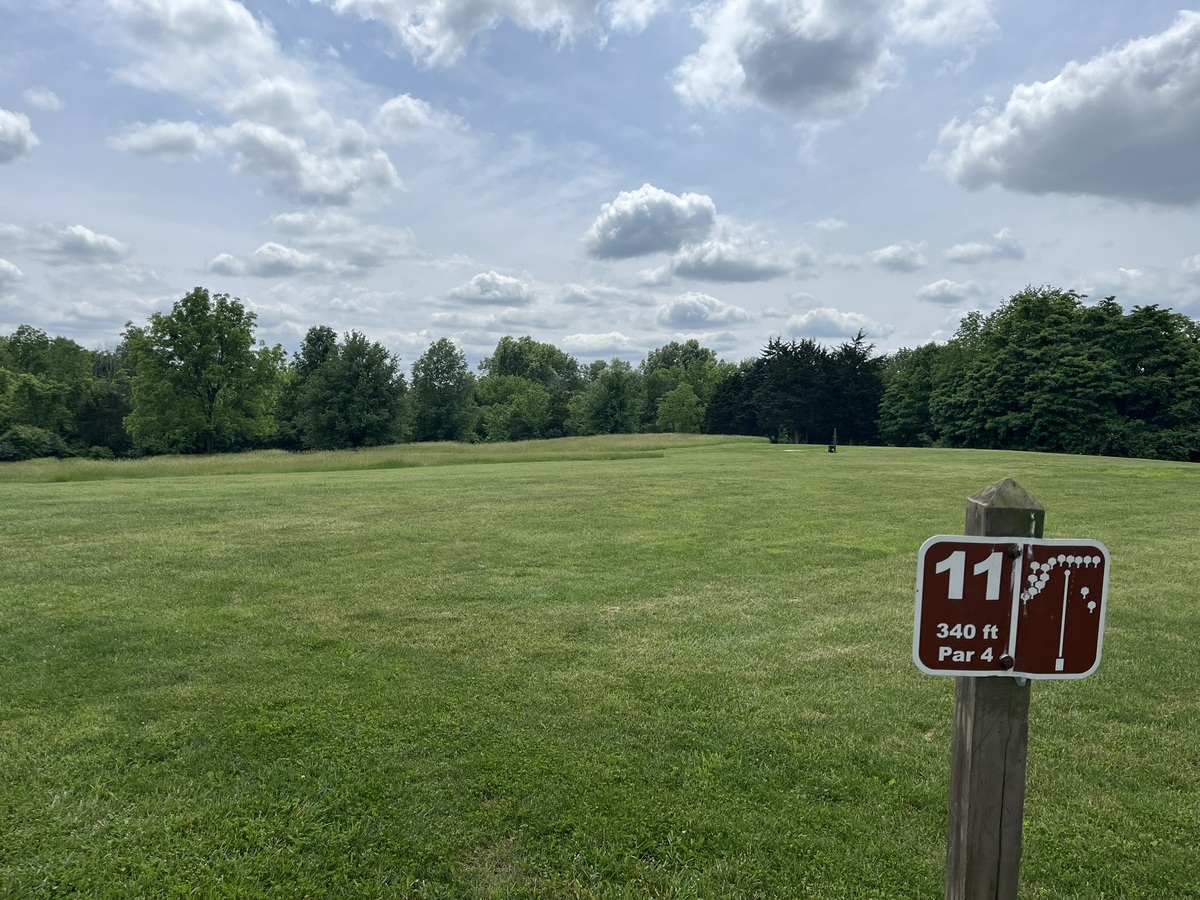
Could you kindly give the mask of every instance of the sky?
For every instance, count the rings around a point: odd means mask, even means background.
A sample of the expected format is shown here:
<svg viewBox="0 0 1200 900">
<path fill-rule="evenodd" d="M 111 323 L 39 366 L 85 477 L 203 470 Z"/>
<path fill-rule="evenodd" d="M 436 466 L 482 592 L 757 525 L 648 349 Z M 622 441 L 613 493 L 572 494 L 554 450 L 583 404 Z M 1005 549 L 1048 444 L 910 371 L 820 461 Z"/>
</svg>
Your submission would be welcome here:
<svg viewBox="0 0 1200 900">
<path fill-rule="evenodd" d="M 968 310 L 991 311 L 1027 285 L 1049 285 L 1132 306 L 1156 304 L 1200 318 L 1200 12 L 1153 0 L 1133 3 L 1021 0 L 196 0 L 0 0 L 0 334 L 26 323 L 94 348 L 115 346 L 127 322 L 140 325 L 197 286 L 238 297 L 257 317 L 257 337 L 295 351 L 310 326 L 362 331 L 411 365 L 432 341 L 449 336 L 475 364 L 506 334 L 551 342 L 584 362 L 618 356 L 635 362 L 669 341 L 695 338 L 731 362 L 755 356 L 772 336 L 837 344 L 863 330 L 880 353 L 950 338 Z"/>
</svg>

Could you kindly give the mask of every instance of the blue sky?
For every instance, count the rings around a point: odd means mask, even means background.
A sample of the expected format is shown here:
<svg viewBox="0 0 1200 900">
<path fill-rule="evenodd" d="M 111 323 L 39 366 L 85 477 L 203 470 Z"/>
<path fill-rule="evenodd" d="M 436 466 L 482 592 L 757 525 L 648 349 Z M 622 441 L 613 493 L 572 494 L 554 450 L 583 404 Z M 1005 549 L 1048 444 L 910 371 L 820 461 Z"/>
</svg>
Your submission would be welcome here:
<svg viewBox="0 0 1200 900">
<path fill-rule="evenodd" d="M 1106 4 L 979 0 L 721 0 L 704 4 L 638 0 L 0 0 L 0 334 L 26 322 L 94 347 L 114 344 L 129 319 L 138 325 L 197 285 L 239 297 L 257 314 L 259 337 L 293 350 L 311 325 L 360 330 L 411 363 L 434 339 L 450 336 L 476 361 L 507 334 L 549 341 L 581 358 L 637 358 L 669 341 L 696 337 L 730 361 L 755 355 L 770 336 L 840 342 L 862 327 L 881 352 L 948 338 L 965 311 L 991 309 L 1027 284 L 1059 286 L 1132 305 L 1155 303 L 1200 317 L 1200 13 L 1164 3 Z"/>
</svg>

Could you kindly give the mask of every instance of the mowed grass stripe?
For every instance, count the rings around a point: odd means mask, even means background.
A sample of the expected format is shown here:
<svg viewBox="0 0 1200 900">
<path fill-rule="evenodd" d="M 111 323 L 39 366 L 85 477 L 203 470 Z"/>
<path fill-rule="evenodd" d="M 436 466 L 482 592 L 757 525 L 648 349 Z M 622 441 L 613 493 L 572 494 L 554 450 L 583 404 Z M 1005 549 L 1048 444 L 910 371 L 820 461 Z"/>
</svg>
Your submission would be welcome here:
<svg viewBox="0 0 1200 900">
<path fill-rule="evenodd" d="M 53 893 L 521 897 L 763 896 L 926 897 L 941 893 L 952 681 L 921 676 L 909 661 L 916 547 L 930 534 L 960 532 L 966 495 L 1010 474 L 1047 505 L 1047 536 L 1096 537 L 1113 550 L 1114 570 L 1104 663 L 1091 680 L 1034 686 L 1023 896 L 1194 896 L 1200 842 L 1195 593 L 1200 560 L 1194 466 L 985 452 L 794 448 L 748 443 L 646 448 L 641 457 L 528 459 L 519 464 L 226 474 L 184 475 L 1 485 L 0 676 L 0 886 L 19 897 Z"/>
</svg>

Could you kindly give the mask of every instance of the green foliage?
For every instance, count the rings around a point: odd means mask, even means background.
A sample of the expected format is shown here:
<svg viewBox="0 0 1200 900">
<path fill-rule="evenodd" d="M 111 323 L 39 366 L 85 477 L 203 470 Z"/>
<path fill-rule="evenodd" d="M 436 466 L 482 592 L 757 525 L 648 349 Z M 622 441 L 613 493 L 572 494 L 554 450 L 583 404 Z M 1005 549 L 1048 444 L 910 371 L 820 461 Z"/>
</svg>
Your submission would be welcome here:
<svg viewBox="0 0 1200 900">
<path fill-rule="evenodd" d="M 513 375 L 487 375 L 476 382 L 476 393 L 481 409 L 481 421 L 485 439 L 492 442 L 536 439 L 545 436 L 551 421 L 551 394 L 541 382 Z"/>
<path fill-rule="evenodd" d="M 730 434 L 755 435 L 759 433 L 757 415 L 754 403 L 754 396 L 762 366 L 760 359 L 746 361 L 725 371 L 716 384 L 711 398 L 705 409 L 704 432 L 711 434 Z"/>
<path fill-rule="evenodd" d="M 785 342 L 780 338 L 771 338 L 762 354 L 762 364 L 757 377 L 753 399 L 756 410 L 758 432 L 774 440 L 780 438 L 796 443 L 820 442 L 832 434 L 833 424 L 827 420 L 827 352 L 812 339 Z"/>
<path fill-rule="evenodd" d="M 704 418 L 704 410 L 725 372 L 732 367 L 719 362 L 714 351 L 701 345 L 694 338 L 682 343 L 673 341 L 657 349 L 650 351 L 638 368 L 642 381 L 643 400 L 642 405 L 643 427 L 649 430 L 662 427 L 658 422 L 660 404 L 665 397 L 683 384 L 687 384 L 698 399 L 701 424 Z"/>
<path fill-rule="evenodd" d="M 284 359 L 282 348 L 255 347 L 253 334 L 255 313 L 246 311 L 239 300 L 222 293 L 211 297 L 206 289 L 198 287 L 175 303 L 170 314 L 154 313 L 144 329 L 128 325 L 124 338 L 135 373 L 133 384 L 133 408 L 125 423 L 133 436 L 162 441 L 181 451 L 207 453 L 267 437 L 275 432 L 274 407 L 280 386 Z"/>
<path fill-rule="evenodd" d="M 480 369 L 485 375 L 518 377 L 540 383 L 549 392 L 561 390 L 571 391 L 578 390 L 582 385 L 583 381 L 578 362 L 573 357 L 551 344 L 535 341 L 530 335 L 516 339 L 506 335 L 499 341 L 493 355 L 480 361 Z"/>
<path fill-rule="evenodd" d="M 1200 460 L 1200 329 L 1192 319 L 1153 306 L 1138 307 L 1126 315 L 1112 297 L 1088 308 L 1074 291 L 1028 287 L 988 316 L 969 315 L 950 344 L 897 360 L 881 410 L 881 426 L 892 443 L 923 443 L 932 440 L 944 445 Z"/>
<path fill-rule="evenodd" d="M 573 433 L 588 435 L 613 434 L 626 434 L 638 431 L 643 400 L 639 375 L 628 362 L 615 358 L 608 362 L 598 361 L 589 367 L 590 385 L 571 406 L 571 426 Z"/>
<path fill-rule="evenodd" d="M 63 458 L 71 455 L 69 450 L 61 438 L 53 432 L 39 427 L 18 423 L 0 434 L 0 462 L 10 462 L 51 457 Z"/>
<path fill-rule="evenodd" d="M 407 386 L 397 360 L 380 343 L 368 341 L 360 332 L 351 331 L 339 345 L 335 333 L 326 326 L 318 326 L 309 330 L 291 368 L 290 378 L 284 388 L 280 404 L 280 417 L 286 421 L 285 429 L 305 448 L 325 450 L 374 446 L 396 442 L 404 438 Z"/>
<path fill-rule="evenodd" d="M 884 376 L 886 386 L 879 406 L 879 432 L 883 442 L 895 446 L 929 446 L 933 444 L 935 433 L 930 414 L 930 403 L 934 381 L 934 372 L 943 351 L 940 345 L 932 343 L 914 349 L 902 349 L 887 360 Z"/>
<path fill-rule="evenodd" d="M 419 441 L 464 441 L 472 438 L 479 413 L 474 398 L 474 378 L 469 372 L 465 356 L 451 340 L 443 338 L 434 342 L 414 364 L 412 372 L 412 394 L 414 406 L 413 439 Z"/>
<path fill-rule="evenodd" d="M 660 431 L 682 433 L 699 433 L 704 420 L 704 407 L 691 384 L 685 381 L 663 396 L 658 404 L 657 424 Z"/>
<path fill-rule="evenodd" d="M 498 343 L 492 356 L 484 358 L 479 365 L 485 379 L 514 377 L 540 385 L 546 393 L 548 404 L 544 415 L 541 410 L 542 393 L 534 390 L 525 390 L 520 401 L 507 397 L 511 389 L 495 388 L 476 392 L 482 408 L 482 425 L 487 440 L 506 440 L 496 436 L 507 432 L 519 436 L 510 439 L 525 439 L 536 436 L 557 437 L 566 434 L 570 400 L 583 386 L 584 380 L 580 365 L 573 357 L 551 344 L 536 341 L 527 335 L 517 339 L 505 335 Z M 497 391 L 506 398 L 499 402 L 506 408 L 488 411 L 493 393 Z"/>
</svg>

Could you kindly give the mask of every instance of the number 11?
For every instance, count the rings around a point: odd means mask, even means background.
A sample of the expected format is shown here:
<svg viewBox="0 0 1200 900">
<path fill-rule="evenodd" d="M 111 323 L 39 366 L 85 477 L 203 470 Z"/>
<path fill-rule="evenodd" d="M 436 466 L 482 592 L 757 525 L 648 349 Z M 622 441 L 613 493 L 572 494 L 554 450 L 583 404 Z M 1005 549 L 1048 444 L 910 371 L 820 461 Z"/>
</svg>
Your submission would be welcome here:
<svg viewBox="0 0 1200 900">
<path fill-rule="evenodd" d="M 949 572 L 948 600 L 963 600 L 966 560 L 966 552 L 962 550 L 952 552 L 947 558 L 935 564 L 935 573 Z M 972 573 L 978 576 L 986 573 L 987 579 L 985 594 L 985 600 L 999 600 L 1000 592 L 1000 579 L 1004 553 L 997 551 L 990 554 L 988 558 L 973 567 Z"/>
</svg>

